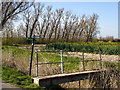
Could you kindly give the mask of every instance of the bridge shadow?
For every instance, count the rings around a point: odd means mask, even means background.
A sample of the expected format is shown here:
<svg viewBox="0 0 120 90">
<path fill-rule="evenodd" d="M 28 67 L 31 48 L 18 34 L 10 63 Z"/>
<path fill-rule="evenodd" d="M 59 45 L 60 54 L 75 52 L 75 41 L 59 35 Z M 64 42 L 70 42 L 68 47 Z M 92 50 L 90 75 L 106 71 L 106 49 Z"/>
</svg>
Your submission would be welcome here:
<svg viewBox="0 0 120 90">
<path fill-rule="evenodd" d="M 45 89 L 50 90 L 67 90 L 63 88 L 59 85 L 50 85 L 45 87 L 47 88 Z"/>
</svg>

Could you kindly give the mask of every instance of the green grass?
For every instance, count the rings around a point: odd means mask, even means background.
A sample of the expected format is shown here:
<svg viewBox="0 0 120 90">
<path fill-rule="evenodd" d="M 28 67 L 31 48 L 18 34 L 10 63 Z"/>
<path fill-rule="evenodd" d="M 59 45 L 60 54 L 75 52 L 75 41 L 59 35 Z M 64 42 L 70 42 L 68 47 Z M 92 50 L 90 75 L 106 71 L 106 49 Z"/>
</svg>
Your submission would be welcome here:
<svg viewBox="0 0 120 90">
<path fill-rule="evenodd" d="M 74 62 L 64 63 L 64 68 L 65 72 L 69 72 L 82 71 L 83 70 L 82 68 L 82 64 L 81 60 L 82 62 L 82 57 L 76 57 L 68 56 L 63 56 L 63 60 L 64 62 L 67 61 L 81 61 L 79 62 Z M 50 62 L 61 62 L 61 58 L 59 53 L 39 53 L 38 55 L 39 63 Z M 98 69 L 99 67 L 100 66 L 95 66 L 100 62 L 95 62 L 97 61 L 93 62 L 85 62 L 86 71 L 87 70 Z M 60 67 L 61 63 L 57 64 L 59 63 L 53 65 L 59 66 L 57 65 L 59 65 Z M 92 68 L 88 67 L 90 68 L 87 67 L 92 65 Z M 88 60 L 90 59 L 86 59 L 84 60 Z M 67 53 L 65 54 L 67 55 Z M 63 55 L 65 55 L 64 53 Z"/>
<path fill-rule="evenodd" d="M 39 88 L 39 86 L 32 83 L 32 78 L 29 76 L 17 70 L 6 66 L 2 66 L 2 79 L 6 81 L 7 82 L 12 83 L 12 84 L 22 88 Z"/>
<path fill-rule="evenodd" d="M 23 88 L 23 90 L 51 90 L 56 89 L 56 88 L 60 90 L 64 90 L 64 89 L 57 85 L 53 85 L 46 87 L 41 87 L 33 83 L 32 82 L 32 77 L 27 75 L 20 71 L 19 71 L 16 69 L 6 66 L 2 66 L 2 79 L 7 82 L 12 84 L 18 87 Z"/>
</svg>

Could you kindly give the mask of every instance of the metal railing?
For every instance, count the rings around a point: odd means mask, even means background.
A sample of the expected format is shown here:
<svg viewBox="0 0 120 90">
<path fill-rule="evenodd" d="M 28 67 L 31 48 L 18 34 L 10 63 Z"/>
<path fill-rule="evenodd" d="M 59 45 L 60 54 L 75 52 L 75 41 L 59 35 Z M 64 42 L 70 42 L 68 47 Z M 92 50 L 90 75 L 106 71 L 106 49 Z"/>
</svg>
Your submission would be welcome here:
<svg viewBox="0 0 120 90">
<path fill-rule="evenodd" d="M 103 67 L 102 62 L 101 50 L 99 50 L 99 59 L 97 60 L 85 60 L 85 59 L 84 55 L 85 57 L 84 53 L 85 54 L 83 50 L 82 55 L 82 60 L 80 61 L 64 61 L 63 58 L 63 52 L 67 52 L 69 51 L 65 51 L 59 50 L 61 51 L 36 51 L 35 53 L 36 61 L 36 65 L 35 63 L 36 67 L 36 76 L 38 76 L 38 69 L 39 71 L 38 65 L 51 64 L 56 64 L 61 63 L 61 73 L 64 73 L 64 63 L 69 63 L 78 62 L 82 62 L 82 67 L 83 71 L 87 70 L 85 68 L 85 62 L 95 61 L 99 61 L 100 62 L 99 66 L 100 64 L 100 68 L 98 69 L 102 69 L 102 65 Z M 54 53 L 59 52 L 60 54 L 60 62 L 44 62 L 46 63 L 42 62 L 44 63 L 39 63 L 38 60 L 38 53 L 52 53 L 50 52 Z"/>
</svg>

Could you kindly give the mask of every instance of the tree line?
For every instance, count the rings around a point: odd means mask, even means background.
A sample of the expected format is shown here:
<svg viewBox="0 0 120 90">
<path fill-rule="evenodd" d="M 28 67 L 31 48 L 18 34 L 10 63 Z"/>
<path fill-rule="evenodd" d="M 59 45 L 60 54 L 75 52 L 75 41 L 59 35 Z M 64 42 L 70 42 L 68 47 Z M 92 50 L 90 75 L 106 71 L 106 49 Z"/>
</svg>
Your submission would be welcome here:
<svg viewBox="0 0 120 90">
<path fill-rule="evenodd" d="M 55 10 L 54 11 L 52 6 L 45 6 L 45 5 L 41 3 L 25 2 L 2 2 L 2 19 L 1 23 L 3 31 L 3 36 L 6 37 L 22 37 L 29 38 L 33 37 L 34 34 L 36 34 L 40 36 L 42 41 L 48 40 L 49 42 L 52 41 L 67 41 L 65 42 L 74 41 L 79 41 L 84 39 L 86 41 L 92 41 L 96 36 L 99 32 L 98 29 L 98 25 L 97 21 L 98 19 L 98 15 L 96 14 L 94 14 L 90 16 L 84 15 L 78 16 L 74 14 L 70 11 L 65 11 L 64 8 L 60 8 Z M 14 22 L 18 22 L 21 21 L 20 25 L 19 25 L 15 31 L 15 27 L 14 29 L 16 23 Z"/>
</svg>

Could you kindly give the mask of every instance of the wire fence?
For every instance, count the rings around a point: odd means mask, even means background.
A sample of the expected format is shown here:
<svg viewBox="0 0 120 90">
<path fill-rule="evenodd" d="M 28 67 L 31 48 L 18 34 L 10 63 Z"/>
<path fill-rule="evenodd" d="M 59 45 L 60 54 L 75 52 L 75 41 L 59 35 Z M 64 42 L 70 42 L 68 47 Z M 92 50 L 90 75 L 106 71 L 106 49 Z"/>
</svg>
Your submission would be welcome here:
<svg viewBox="0 0 120 90">
<path fill-rule="evenodd" d="M 81 65 L 82 69 L 82 71 L 86 71 L 86 63 L 89 62 L 99 62 L 99 65 L 96 65 L 100 67 L 96 69 L 102 69 L 103 65 L 102 67 L 102 58 L 101 54 L 102 56 L 101 52 L 102 54 L 101 50 L 98 50 L 99 52 L 97 59 L 96 57 L 94 58 L 89 58 L 84 55 L 87 54 L 83 52 L 85 51 L 81 52 L 71 52 L 65 51 L 59 50 L 61 51 L 37 51 L 35 52 L 36 64 L 35 63 L 36 67 L 36 76 L 40 75 L 39 74 L 39 65 L 45 65 L 50 64 L 48 65 L 55 64 L 60 64 L 61 70 L 60 72 L 63 73 L 65 72 L 65 64 L 68 63 L 81 63 L 82 67 Z M 38 54 L 41 53 L 45 53 L 50 54 L 50 53 L 59 55 L 60 58 L 59 59 L 61 60 L 57 61 L 43 62 L 39 62 L 39 55 Z M 65 57 L 75 57 L 80 58 L 81 59 L 70 60 L 71 59 L 73 58 L 71 58 L 69 60 L 65 61 L 64 58 Z"/>
</svg>

